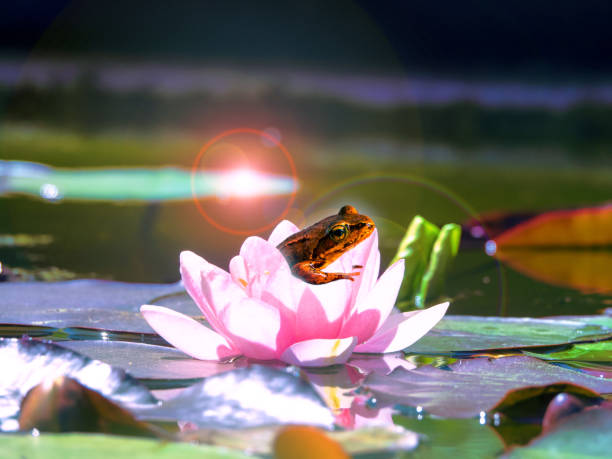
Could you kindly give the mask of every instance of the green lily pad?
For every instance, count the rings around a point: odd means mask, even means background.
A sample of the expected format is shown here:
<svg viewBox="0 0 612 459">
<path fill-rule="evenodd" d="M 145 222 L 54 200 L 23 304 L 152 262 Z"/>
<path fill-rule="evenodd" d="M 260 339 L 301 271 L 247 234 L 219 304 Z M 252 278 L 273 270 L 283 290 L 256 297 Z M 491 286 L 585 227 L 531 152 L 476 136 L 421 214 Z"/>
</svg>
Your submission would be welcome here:
<svg viewBox="0 0 612 459">
<path fill-rule="evenodd" d="M 0 458 L 12 459 L 18 457 L 33 459 L 59 459 L 83 457 L 90 459 L 138 459 L 177 458 L 188 459 L 192 458 L 245 459 L 254 457 L 243 453 L 213 446 L 155 440 L 149 439 L 90 434 L 40 434 L 39 436 L 10 434 L 1 436 Z"/>
<path fill-rule="evenodd" d="M 607 363 L 612 364 L 612 341 L 600 341 L 602 342 L 573 344 L 571 348 L 557 352 L 543 353 L 523 351 L 524 354 L 550 361 L 575 361 L 583 363 L 587 362 L 600 363 Z"/>
<path fill-rule="evenodd" d="M 612 446 L 612 410 L 595 408 L 583 411 L 571 416 L 528 444 L 527 446 L 513 449 L 505 458 L 548 458 L 552 457 L 561 458 L 598 458 L 609 457 Z"/>
<path fill-rule="evenodd" d="M 572 320 L 540 319 L 528 318 L 511 318 L 447 315 L 425 336 L 414 344 L 403 351 L 407 353 L 424 354 L 447 354 L 498 349 L 507 349 L 537 346 L 550 346 L 595 339 L 603 339 L 611 335 L 612 330 L 601 325 Z"/>
<path fill-rule="evenodd" d="M 345 451 L 353 456 L 364 455 L 368 457 L 373 457 L 377 454 L 404 451 L 413 451 L 419 442 L 417 435 L 412 431 L 392 426 L 379 426 L 341 431 L 326 431 L 324 434 L 340 444 Z M 202 429 L 180 434 L 180 438 L 185 441 L 192 441 L 246 451 L 267 456 L 271 455 L 274 438 L 282 426 L 267 426 L 259 428 L 243 429 Z"/>
<path fill-rule="evenodd" d="M 504 443 L 488 425 L 482 425 L 478 419 L 439 419 L 426 417 L 416 418 L 397 415 L 393 419 L 395 423 L 402 426 L 423 436 L 417 449 L 411 453 L 411 458 L 420 459 L 446 459 L 450 457 L 454 459 L 473 458 L 496 458 L 504 449 Z"/>
<path fill-rule="evenodd" d="M 602 394 L 612 393 L 612 380 L 593 376 L 547 363 L 535 358 L 524 356 L 515 356 L 494 359 L 480 358 L 460 360 L 449 366 L 447 371 L 430 366 L 425 366 L 412 370 L 397 368 L 387 376 L 376 373 L 369 375 L 362 384 L 372 391 L 377 401 L 383 405 L 398 404 L 420 407 L 427 412 L 438 416 L 459 418 L 478 416 L 491 410 L 508 391 L 526 386 L 544 385 L 562 382 L 580 385 Z"/>
</svg>

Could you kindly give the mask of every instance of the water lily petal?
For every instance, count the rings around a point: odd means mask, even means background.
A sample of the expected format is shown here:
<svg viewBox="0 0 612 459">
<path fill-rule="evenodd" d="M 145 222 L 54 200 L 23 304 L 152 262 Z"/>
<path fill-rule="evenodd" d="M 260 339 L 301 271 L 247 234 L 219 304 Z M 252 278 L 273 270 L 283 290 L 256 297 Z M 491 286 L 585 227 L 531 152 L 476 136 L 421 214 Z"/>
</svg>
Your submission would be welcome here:
<svg viewBox="0 0 612 459">
<path fill-rule="evenodd" d="M 302 341 L 317 338 L 337 338 L 340 329 L 342 318 L 342 314 L 346 300 L 346 295 L 336 295 L 338 292 L 338 288 L 332 289 L 325 288 L 321 290 L 319 287 L 333 286 L 334 283 L 330 283 L 319 286 L 310 286 L 304 289 L 295 316 L 295 341 Z M 320 298 L 325 298 L 323 295 L 324 291 L 329 291 L 330 293 L 325 304 L 322 304 Z M 348 281 L 338 281 L 334 284 L 337 284 Z M 315 295 L 314 291 L 318 291 L 320 296 Z"/>
<path fill-rule="evenodd" d="M 230 274 L 233 281 L 244 289 L 246 289 L 247 283 L 247 271 L 245 262 L 242 256 L 236 255 L 230 260 L 229 267 Z"/>
<path fill-rule="evenodd" d="M 340 336 L 358 336 L 359 343 L 363 343 L 372 337 L 387 319 L 394 305 L 403 279 L 404 271 L 404 260 L 400 259 L 388 268 L 376 283 L 374 287 L 365 295 L 355 307 L 352 313 L 348 318 L 341 331 Z"/>
<path fill-rule="evenodd" d="M 446 302 L 423 310 L 413 311 L 400 314 L 392 314 L 374 336 L 365 343 L 356 346 L 355 352 L 374 353 L 382 353 L 399 351 L 409 346 L 425 335 L 428 331 L 436 325 L 444 315 L 450 303 Z"/>
<path fill-rule="evenodd" d="M 212 291 L 219 291 L 215 288 L 211 289 L 208 285 L 209 279 L 219 279 L 213 284 L 217 285 L 224 282 L 218 282 L 221 281 L 231 282 L 229 274 L 190 251 L 183 251 L 180 255 L 180 271 L 184 286 L 189 294 L 196 303 L 204 315 L 211 326 L 218 332 L 223 332 L 217 317 L 217 308 L 213 299 Z M 233 290 L 227 290 L 227 296 L 231 294 Z M 240 294 L 244 297 L 244 292 Z"/>
<path fill-rule="evenodd" d="M 287 220 L 283 220 L 276 226 L 268 238 L 268 242 L 272 245 L 276 247 L 288 237 L 293 234 L 294 234 L 300 230 L 296 225 L 291 222 Z"/>
<path fill-rule="evenodd" d="M 245 298 L 230 305 L 222 311 L 219 317 L 229 337 L 240 349 L 245 356 L 255 359 L 262 360 L 278 358 L 278 350 L 277 340 L 286 342 L 288 338 L 283 335 L 288 332 L 286 328 L 282 328 L 283 336 L 281 333 L 281 317 L 278 309 L 262 301 L 252 298 Z"/>
<path fill-rule="evenodd" d="M 285 350 L 280 358 L 284 362 L 294 365 L 310 367 L 319 367 L 345 363 L 350 356 L 357 342 L 355 337 L 341 339 L 313 339 L 295 343 Z"/>
<path fill-rule="evenodd" d="M 161 336 L 172 345 L 192 357 L 202 360 L 219 360 L 234 356 L 240 355 L 240 351 L 227 341 L 224 337 L 188 316 L 173 310 L 163 307 L 151 305 L 142 305 L 140 310 L 148 324 Z"/>
</svg>

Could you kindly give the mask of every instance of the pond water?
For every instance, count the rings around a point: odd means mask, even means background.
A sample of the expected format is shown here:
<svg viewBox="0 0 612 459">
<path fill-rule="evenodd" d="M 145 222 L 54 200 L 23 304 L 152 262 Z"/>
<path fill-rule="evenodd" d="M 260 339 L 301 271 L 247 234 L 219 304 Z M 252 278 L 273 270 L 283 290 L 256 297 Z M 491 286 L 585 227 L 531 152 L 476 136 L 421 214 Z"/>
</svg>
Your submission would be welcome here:
<svg viewBox="0 0 612 459">
<path fill-rule="evenodd" d="M 133 399 L 125 403 L 137 417 L 174 432 L 180 429 L 187 433 L 198 428 L 256 428 L 275 422 L 309 423 L 329 428 L 330 423 L 348 429 L 397 425 L 427 436 L 428 440 L 417 452 L 425 457 L 442 457 L 462 444 L 478 445 L 480 457 L 497 456 L 508 445 L 524 443 L 532 424 L 524 423 L 519 442 L 508 432 L 509 420 L 501 423 L 492 408 L 510 389 L 563 381 L 585 386 L 599 393 L 612 393 L 609 341 L 603 341 L 608 357 L 558 358 L 557 366 L 545 362 L 542 352 L 565 351 L 574 343 L 604 340 L 611 334 L 612 278 L 612 251 L 609 246 L 588 250 L 571 247 L 528 251 L 520 259 L 532 261 L 527 268 L 502 262 L 484 252 L 486 240 L 529 215 L 553 209 L 600 205 L 612 196 L 612 182 L 609 171 L 584 164 L 574 169 L 538 164 L 526 167 L 475 160 L 461 162 L 432 160 L 425 153 L 436 146 L 418 148 L 420 159 L 409 156 L 372 159 L 351 154 L 346 144 L 301 145 L 296 159 L 300 189 L 286 216 L 303 226 L 335 212 L 346 203 L 373 217 L 379 230 L 382 270 L 389 263 L 413 215 L 419 214 L 438 224 L 453 222 L 464 224 L 464 237 L 439 299 L 450 299 L 449 315 L 426 337 L 402 353 L 377 358 L 355 355 L 346 365 L 301 371 L 275 363 L 259 367 L 243 358 L 223 364 L 193 360 L 169 346 L 152 332 L 137 310 L 142 303 L 164 305 L 201 319 L 201 313 L 178 284 L 178 253 L 190 249 L 225 270 L 246 236 L 217 229 L 204 218 L 191 199 L 146 198 L 146 189 L 138 201 L 49 199 L 5 192 L 0 197 L 0 258 L 4 282 L 0 284 L 0 336 L 10 338 L 25 335 L 49 339 L 67 348 L 129 372 L 149 395 L 168 402 L 155 411 L 135 407 Z M 236 419 L 234 424 L 219 415 L 202 417 L 188 406 L 210 407 L 210 389 L 193 386 L 204 378 L 211 385 L 228 371 L 253 371 L 240 376 L 274 395 L 274 380 L 294 389 L 295 400 L 323 401 L 334 417 L 288 418 L 286 411 L 264 422 L 273 406 L 249 406 L 233 398 L 240 391 L 238 382 L 220 379 Z M 200 201 L 219 224 L 244 232 L 270 222 L 286 208 L 287 194 L 273 197 L 214 199 Z M 23 137 L 18 159 L 85 168 L 96 165 L 86 157 L 104 142 L 115 159 L 127 140 L 123 137 L 70 137 L 79 147 L 59 157 L 49 156 L 49 146 L 40 141 L 50 134 L 42 131 Z M 130 138 L 132 157 L 141 158 L 141 166 L 154 173 L 168 162 L 159 154 L 146 156 L 152 140 Z M 165 147 L 180 151 L 172 165 L 188 167 L 197 139 L 163 140 Z M 238 430 L 221 444 L 241 444 L 257 452 L 257 440 Z M 373 450 L 401 450 L 399 436 L 375 440 Z M 555 320 L 516 320 L 511 317 L 581 316 Z M 496 222 L 486 233 L 475 228 L 479 220 Z M 579 276 L 586 266 L 597 266 L 591 276 Z M 334 164 L 346 164 L 333 170 L 327 166 L 331 156 Z M 594 279 L 605 288 L 594 289 L 590 281 Z M 306 390 L 297 383 L 304 380 L 310 383 Z M 69 281 L 84 278 L 106 280 L 102 281 Z M 600 351 L 587 347 L 589 355 Z M 277 168 L 270 173 L 288 173 Z"/>
</svg>

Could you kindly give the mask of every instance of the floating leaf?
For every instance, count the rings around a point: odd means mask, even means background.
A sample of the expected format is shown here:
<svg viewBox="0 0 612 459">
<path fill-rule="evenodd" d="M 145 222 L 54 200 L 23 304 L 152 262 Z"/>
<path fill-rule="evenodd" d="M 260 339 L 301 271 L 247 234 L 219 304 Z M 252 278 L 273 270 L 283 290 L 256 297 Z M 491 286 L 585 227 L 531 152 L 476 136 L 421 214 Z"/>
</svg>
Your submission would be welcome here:
<svg viewBox="0 0 612 459">
<path fill-rule="evenodd" d="M 78 457 L 93 459 L 106 459 L 110 457 L 114 459 L 199 459 L 203 458 L 218 459 L 250 459 L 254 457 L 240 452 L 211 446 L 149 439 L 107 435 L 81 434 L 40 434 L 39 436 L 10 434 L 2 436 L 2 448 L 0 452 L 0 458 L 59 459 Z"/>
<path fill-rule="evenodd" d="M 29 390 L 44 381 L 49 380 L 65 375 L 75 379 L 85 386 L 97 391 L 122 406 L 132 408 L 150 407 L 156 405 L 157 401 L 144 386 L 120 369 L 114 368 L 107 364 L 84 356 L 51 343 L 27 340 L 0 338 L 0 360 L 3 364 L 0 374 L 0 430 L 15 430 L 17 426 L 16 418 L 19 411 L 19 404 Z"/>
<path fill-rule="evenodd" d="M 447 370 L 426 366 L 411 370 L 397 368 L 388 376 L 373 373 L 366 378 L 363 385 L 371 390 L 379 403 L 386 404 L 401 404 L 422 408 L 431 414 L 447 417 L 468 417 L 477 416 L 492 409 L 509 390 L 527 386 L 552 384 L 562 382 L 583 386 L 600 393 L 612 393 L 612 380 L 603 379 L 560 367 L 526 356 L 514 356 L 495 359 L 483 358 L 460 360 L 449 366 Z"/>
<path fill-rule="evenodd" d="M 524 351 L 524 354 L 550 361 L 574 361 L 612 364 L 612 341 L 600 341 L 602 342 L 573 344 L 570 348 L 561 351 L 545 353 L 533 352 Z"/>
<path fill-rule="evenodd" d="M 34 429 L 43 432 L 78 432 L 107 433 L 121 435 L 171 438 L 161 430 L 136 419 L 130 412 L 109 400 L 99 393 L 84 386 L 72 378 L 61 376 L 53 380 L 48 380 L 32 388 L 26 395 L 22 402 L 19 417 L 19 429 L 27 431 Z"/>
<path fill-rule="evenodd" d="M 549 284 L 572 288 L 587 294 L 596 293 L 612 293 L 612 252 L 604 250 L 533 250 L 521 248 L 521 249 L 509 249 L 497 252 L 496 257 L 517 271 L 527 276 Z"/>
<path fill-rule="evenodd" d="M 222 363 L 211 361 L 205 361 L 193 359 L 175 348 L 139 343 L 111 341 L 88 341 L 64 341 L 59 344 L 89 357 L 106 362 L 113 366 L 122 368 L 135 377 L 141 379 L 174 380 L 202 378 L 247 365 L 246 359 L 240 359 L 230 363 Z"/>
<path fill-rule="evenodd" d="M 350 455 L 363 455 L 367 457 L 389 454 L 393 452 L 412 451 L 420 441 L 414 432 L 395 426 L 388 427 L 372 427 L 341 431 L 326 431 L 325 435 L 330 439 L 339 444 Z M 202 429 L 194 431 L 182 432 L 179 436 L 183 441 L 204 443 L 268 456 L 272 454 L 272 449 L 277 433 L 285 427 L 279 426 L 267 426 L 258 428 L 242 429 Z M 327 457 L 311 454 L 310 457 Z M 299 426 L 303 428 L 310 428 L 306 426 Z"/>
<path fill-rule="evenodd" d="M 408 353 L 441 354 L 481 351 L 495 349 L 506 349 L 536 346 L 550 346 L 588 339 L 602 339 L 610 335 L 611 330 L 600 325 L 585 323 L 575 320 L 538 319 L 528 318 L 512 318 L 447 315 L 425 336 L 404 351 Z"/>
<path fill-rule="evenodd" d="M 180 283 L 166 284 L 146 284 L 115 282 L 99 280 L 77 280 L 73 281 L 55 282 L 0 283 L 0 323 L 25 324 L 60 328 L 73 327 L 85 327 L 136 332 L 153 332 L 141 316 L 139 309 L 141 305 L 153 302 L 159 297 L 172 298 L 173 293 L 183 299 L 184 290 Z M 198 314 L 199 311 L 193 302 L 177 301 L 177 305 L 186 308 L 179 311 L 189 314 Z"/>
<path fill-rule="evenodd" d="M 137 411 L 140 418 L 154 420 L 177 420 L 190 422 L 200 427 L 221 428 L 243 428 L 279 424 L 303 424 L 329 428 L 333 425 L 333 415 L 325 405 L 310 384 L 287 372 L 259 365 L 254 365 L 247 368 L 238 369 L 209 377 L 183 391 L 177 396 L 165 402 L 161 406 Z"/>
<path fill-rule="evenodd" d="M 612 410 L 599 408 L 585 410 L 570 416 L 547 432 L 524 447 L 514 449 L 504 458 L 537 458 L 560 457 L 609 457 L 612 446 Z"/>
<path fill-rule="evenodd" d="M 498 251 L 511 247 L 600 247 L 612 245 L 612 205 L 598 207 L 556 211 L 544 213 L 517 225 L 496 237 L 495 241 Z"/>
<path fill-rule="evenodd" d="M 394 422 L 422 436 L 417 449 L 411 453 L 410 457 L 417 459 L 442 459 L 451 458 L 455 459 L 488 458 L 496 457 L 505 449 L 501 440 L 489 426 L 481 424 L 478 419 L 445 419 L 425 417 L 408 417 L 399 415 L 394 417 Z"/>
</svg>

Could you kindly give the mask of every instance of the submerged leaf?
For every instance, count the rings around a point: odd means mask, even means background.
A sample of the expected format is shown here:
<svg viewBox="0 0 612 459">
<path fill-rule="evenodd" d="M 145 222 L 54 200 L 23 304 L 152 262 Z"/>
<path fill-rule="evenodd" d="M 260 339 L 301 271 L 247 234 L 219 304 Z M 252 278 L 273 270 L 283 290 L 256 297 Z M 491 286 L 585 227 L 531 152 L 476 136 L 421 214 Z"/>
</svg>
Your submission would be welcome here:
<svg viewBox="0 0 612 459">
<path fill-rule="evenodd" d="M 239 369 L 208 377 L 201 382 L 186 389 L 177 396 L 165 402 L 160 407 L 138 410 L 139 417 L 143 419 L 188 421 L 199 427 L 220 428 L 244 428 L 266 425 L 289 424 L 303 424 L 329 428 L 333 425 L 333 416 L 310 384 L 287 372 L 259 365 L 254 365 L 250 367 Z"/>
<path fill-rule="evenodd" d="M 601 342 L 573 344 L 570 348 L 561 351 L 545 353 L 522 351 L 527 355 L 550 361 L 578 361 L 582 363 L 607 363 L 612 365 L 612 341 L 601 341 Z M 612 366 L 609 368 L 612 370 Z"/>
<path fill-rule="evenodd" d="M 447 370 L 426 366 L 411 370 L 397 368 L 390 375 L 385 376 L 375 373 L 368 376 L 363 385 L 371 390 L 380 404 L 402 404 L 421 408 L 432 414 L 447 417 L 471 417 L 490 411 L 509 390 L 527 386 L 552 384 L 562 382 L 583 386 L 600 393 L 612 393 L 612 380 L 606 380 L 546 363 L 534 358 L 523 356 L 517 356 L 494 359 L 480 358 L 460 360 L 449 366 Z"/>
<path fill-rule="evenodd" d="M 84 356 L 51 343 L 27 340 L 0 338 L 0 360 L 3 364 L 0 374 L 0 430 L 8 431 L 17 429 L 16 418 L 18 414 L 20 402 L 30 389 L 46 380 L 52 380 L 65 375 L 75 379 L 85 386 L 97 391 L 122 406 L 134 409 L 156 405 L 157 401 L 144 386 L 120 369 L 114 368 L 107 364 Z"/>
</svg>

